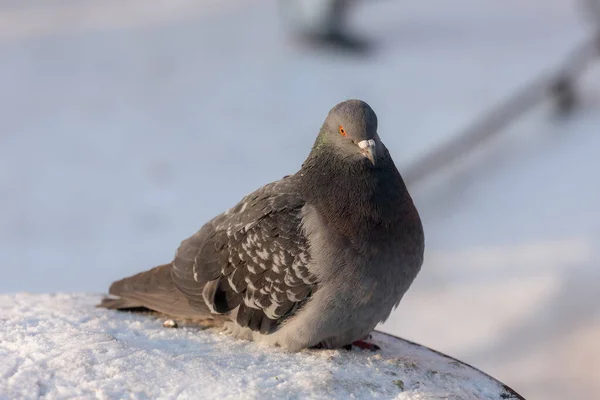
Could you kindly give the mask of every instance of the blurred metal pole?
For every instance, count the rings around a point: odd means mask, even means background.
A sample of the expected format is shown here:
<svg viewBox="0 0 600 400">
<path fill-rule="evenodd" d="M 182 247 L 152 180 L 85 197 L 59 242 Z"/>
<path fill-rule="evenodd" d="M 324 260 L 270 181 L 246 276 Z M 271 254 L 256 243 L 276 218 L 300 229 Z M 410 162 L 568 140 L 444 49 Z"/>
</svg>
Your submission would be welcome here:
<svg viewBox="0 0 600 400">
<path fill-rule="evenodd" d="M 455 136 L 449 141 L 424 156 L 406 168 L 403 172 L 407 185 L 411 186 L 423 180 L 428 176 L 447 166 L 466 153 L 493 137 L 502 129 L 544 100 L 549 96 L 554 96 L 561 111 L 566 112 L 570 111 L 575 104 L 575 91 L 573 83 L 576 78 L 581 75 L 600 53 L 600 26 L 594 36 L 569 54 L 561 65 L 555 71 L 540 78 L 527 85 L 479 119 L 461 133 Z"/>
</svg>

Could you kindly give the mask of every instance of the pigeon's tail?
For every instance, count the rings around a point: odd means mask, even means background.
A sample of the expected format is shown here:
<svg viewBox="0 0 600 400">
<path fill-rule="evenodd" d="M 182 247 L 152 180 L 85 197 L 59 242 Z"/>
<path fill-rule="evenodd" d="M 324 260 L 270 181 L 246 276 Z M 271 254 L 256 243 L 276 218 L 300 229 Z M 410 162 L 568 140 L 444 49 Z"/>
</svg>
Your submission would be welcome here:
<svg viewBox="0 0 600 400">
<path fill-rule="evenodd" d="M 172 264 L 166 264 L 115 282 L 110 286 L 109 293 L 112 297 L 105 297 L 98 306 L 110 309 L 140 311 L 145 309 L 165 314 L 173 317 L 199 319 L 211 317 L 209 310 L 190 306 L 188 300 L 176 287 L 171 277 Z"/>
</svg>

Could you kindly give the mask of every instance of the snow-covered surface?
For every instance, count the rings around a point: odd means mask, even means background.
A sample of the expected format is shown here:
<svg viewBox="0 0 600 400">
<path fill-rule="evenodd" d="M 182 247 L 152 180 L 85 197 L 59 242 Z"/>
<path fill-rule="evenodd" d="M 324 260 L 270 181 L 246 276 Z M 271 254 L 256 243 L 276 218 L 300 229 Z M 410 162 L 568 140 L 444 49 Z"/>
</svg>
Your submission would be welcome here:
<svg viewBox="0 0 600 400">
<path fill-rule="evenodd" d="M 450 394 L 458 399 L 493 399 L 512 398 L 502 385 L 476 370 L 421 347 L 375 332 L 372 342 L 383 348 L 375 353 L 367 350 L 309 350 L 293 353 L 231 338 L 212 329 L 204 330 L 187 327 L 175 329 L 164 328 L 159 318 L 93 308 L 101 296 L 75 294 L 45 295 L 0 295 L 0 359 L 0 397 L 13 399 L 62 398 L 132 399 L 157 398 L 196 399 L 201 398 L 236 399 L 380 398 L 391 399 L 445 399 Z"/>
<path fill-rule="evenodd" d="M 370 59 L 305 50 L 287 42 L 273 1 L 135 0 L 0 0 L 0 201 L 0 292 L 103 292 L 113 280 L 169 260 L 180 241 L 252 189 L 298 169 L 328 108 L 345 97 L 365 98 L 379 114 L 381 135 L 401 168 L 435 145 L 444 141 L 513 90 L 559 61 L 587 32 L 576 1 L 548 0 L 485 2 L 471 0 L 411 2 L 395 1 L 365 2 L 354 16 L 354 23 L 379 45 Z M 425 224 L 427 252 L 424 268 L 401 305 L 381 329 L 427 345 L 481 368 L 530 399 L 594 398 L 600 391 L 600 294 L 598 290 L 600 249 L 600 188 L 597 173 L 600 169 L 600 72 L 597 67 L 582 80 L 583 107 L 569 119 L 559 121 L 542 106 L 462 167 L 411 189 Z"/>
</svg>

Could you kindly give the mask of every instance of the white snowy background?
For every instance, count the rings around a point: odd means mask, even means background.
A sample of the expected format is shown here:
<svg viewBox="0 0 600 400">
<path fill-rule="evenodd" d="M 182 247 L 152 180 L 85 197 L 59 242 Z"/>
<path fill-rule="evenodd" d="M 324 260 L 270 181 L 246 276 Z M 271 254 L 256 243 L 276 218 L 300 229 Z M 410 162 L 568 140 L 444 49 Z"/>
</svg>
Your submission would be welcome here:
<svg viewBox="0 0 600 400">
<path fill-rule="evenodd" d="M 367 1 L 354 12 L 352 24 L 376 42 L 377 50 L 368 58 L 305 49 L 289 41 L 274 1 L 140 0 L 0 0 L 0 292 L 104 292 L 113 280 L 170 260 L 180 241 L 252 189 L 296 170 L 304 159 L 330 106 L 348 97 L 368 100 L 380 117 L 380 133 L 401 169 L 456 133 L 516 89 L 551 68 L 590 32 L 576 0 L 447 1 Z M 600 214 L 599 158 L 600 140 L 600 68 L 598 64 L 578 82 L 583 104 L 570 118 L 558 119 L 544 104 L 461 165 L 411 189 L 425 225 L 427 250 L 424 268 L 403 302 L 381 329 L 439 350 L 481 368 L 530 399 L 592 398 L 600 392 Z"/>
</svg>

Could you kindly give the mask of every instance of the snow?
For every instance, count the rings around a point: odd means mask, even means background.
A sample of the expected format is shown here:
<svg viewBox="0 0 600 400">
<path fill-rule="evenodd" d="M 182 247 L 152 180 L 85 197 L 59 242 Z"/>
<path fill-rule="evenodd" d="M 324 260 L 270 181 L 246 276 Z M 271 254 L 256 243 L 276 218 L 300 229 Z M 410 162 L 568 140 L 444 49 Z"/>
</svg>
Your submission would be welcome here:
<svg viewBox="0 0 600 400">
<path fill-rule="evenodd" d="M 1 324 L 0 329 L 0 395 L 11 399 L 60 398 L 171 398 L 268 399 L 297 398 L 331 398 L 440 399 L 451 393 L 459 399 L 498 399 L 510 397 L 500 384 L 478 371 L 419 346 L 397 340 L 377 332 L 372 340 L 383 348 L 375 353 L 368 350 L 307 350 L 295 353 L 232 338 L 210 329 L 204 330 L 188 327 L 174 329 L 164 328 L 158 318 L 93 308 L 101 296 L 85 294 L 0 295 Z"/>
<path fill-rule="evenodd" d="M 413 2 L 364 2 L 354 16 L 354 25 L 374 40 L 378 46 L 370 59 L 303 49 L 287 40 L 274 3 L 250 0 L 231 2 L 186 0 L 145 2 L 140 0 L 8 0 L 0 8 L 0 209 L 6 210 L 0 221 L 0 292 L 104 292 L 113 280 L 170 260 L 180 241 L 254 188 L 297 170 L 330 106 L 347 97 L 365 98 L 379 114 L 380 134 L 402 170 L 429 149 L 451 137 L 514 90 L 556 64 L 590 31 L 575 1 L 555 0 L 484 2 L 472 0 Z M 600 390 L 600 314 L 599 269 L 600 230 L 598 177 L 600 71 L 597 66 L 581 80 L 582 106 L 571 118 L 557 119 L 546 104 L 525 117 L 498 139 L 457 166 L 411 189 L 425 225 L 427 250 L 424 268 L 400 306 L 380 329 L 435 348 L 482 369 L 531 399 L 593 398 Z"/>
</svg>

